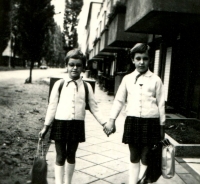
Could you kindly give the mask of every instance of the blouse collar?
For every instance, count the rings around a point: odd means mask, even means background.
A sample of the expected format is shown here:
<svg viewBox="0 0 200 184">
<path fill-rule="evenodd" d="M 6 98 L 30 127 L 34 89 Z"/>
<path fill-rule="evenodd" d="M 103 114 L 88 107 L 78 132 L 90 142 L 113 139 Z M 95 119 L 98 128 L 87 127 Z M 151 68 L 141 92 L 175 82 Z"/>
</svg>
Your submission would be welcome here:
<svg viewBox="0 0 200 184">
<path fill-rule="evenodd" d="M 81 76 L 79 79 L 75 80 L 74 81 L 79 85 L 81 83 L 82 79 Z M 74 79 L 71 79 L 68 75 L 65 79 L 66 82 L 72 81 Z"/>
<path fill-rule="evenodd" d="M 149 77 L 153 74 L 149 69 L 146 71 L 147 72 L 142 75 L 148 77 Z M 139 73 L 136 69 L 133 73 L 133 74 L 137 76 Z"/>
</svg>

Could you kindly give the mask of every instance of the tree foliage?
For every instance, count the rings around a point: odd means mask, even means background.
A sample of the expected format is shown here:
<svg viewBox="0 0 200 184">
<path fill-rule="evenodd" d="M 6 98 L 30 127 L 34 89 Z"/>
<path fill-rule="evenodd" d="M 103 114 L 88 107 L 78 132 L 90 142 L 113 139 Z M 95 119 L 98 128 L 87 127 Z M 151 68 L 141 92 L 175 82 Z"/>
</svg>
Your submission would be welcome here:
<svg viewBox="0 0 200 184">
<path fill-rule="evenodd" d="M 54 6 L 50 4 L 51 0 L 20 0 L 18 15 L 17 20 L 18 18 L 18 29 L 21 36 L 21 38 L 20 43 L 21 41 L 22 54 L 23 58 L 31 61 L 30 73 L 29 82 L 31 82 L 32 78 L 32 70 L 34 62 L 38 61 L 38 63 L 41 58 L 43 53 L 43 46 L 45 38 L 45 36 L 49 31 L 50 29 L 53 33 L 55 25 L 53 17 L 54 13 Z"/>
<path fill-rule="evenodd" d="M 48 66 L 55 67 L 63 67 L 64 65 L 64 59 L 65 53 L 63 47 L 64 47 L 63 36 L 63 35 L 59 26 L 57 25 L 55 26 L 55 30 L 53 33 L 50 29 L 48 32 L 45 36 L 45 41 L 43 47 L 43 51 L 44 51 L 43 55 L 47 61 Z"/>
<path fill-rule="evenodd" d="M 48 31 L 49 29 L 53 30 L 54 28 L 54 22 L 53 18 L 54 12 L 54 6 L 50 5 L 50 0 L 21 0 L 18 16 L 19 25 L 18 25 L 22 36 L 21 38 L 21 42 L 23 50 L 23 56 L 32 61 L 36 61 L 40 59 L 41 57 L 42 48 L 44 41 L 45 35 Z"/>
<path fill-rule="evenodd" d="M 1 55 L 2 53 L 6 47 L 9 39 L 10 37 L 10 22 L 11 18 L 10 20 L 11 6 L 11 0 L 0 0 L 0 51 Z"/>
<path fill-rule="evenodd" d="M 65 33 L 68 50 L 70 50 L 72 48 L 78 47 L 78 42 L 77 44 L 78 39 L 77 30 L 78 20 L 77 18 L 80 12 L 83 5 L 83 0 L 66 0 L 65 14 L 64 19 L 64 33 Z"/>
</svg>

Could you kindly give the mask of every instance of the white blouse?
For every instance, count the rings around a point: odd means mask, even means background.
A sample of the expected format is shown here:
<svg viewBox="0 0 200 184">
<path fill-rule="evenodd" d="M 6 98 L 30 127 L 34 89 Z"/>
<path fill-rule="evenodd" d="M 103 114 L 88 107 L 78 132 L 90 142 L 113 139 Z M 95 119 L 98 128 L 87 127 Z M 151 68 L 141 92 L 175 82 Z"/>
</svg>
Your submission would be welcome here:
<svg viewBox="0 0 200 184">
<path fill-rule="evenodd" d="M 110 117 L 110 118 L 115 119 L 117 118 L 122 108 L 126 101 L 127 99 L 127 103 L 126 112 L 127 116 L 132 116 L 144 118 L 159 118 L 160 120 L 160 125 L 164 125 L 165 123 L 165 107 L 164 88 L 161 79 L 156 75 L 150 71 L 149 70 L 138 78 L 136 84 L 135 82 L 136 76 L 140 73 L 136 70 L 130 74 L 126 75 L 123 79 L 118 90 L 111 110 Z"/>
<path fill-rule="evenodd" d="M 56 81 L 52 89 L 48 106 L 44 125 L 50 125 L 54 118 L 60 120 L 84 120 L 85 118 L 85 90 L 82 79 L 81 78 L 77 80 L 76 79 L 77 87 L 76 86 L 74 82 L 70 82 L 67 86 L 67 83 L 73 79 L 68 78 L 67 76 L 63 85 L 60 96 L 59 103 L 58 102 L 58 98 L 59 94 L 58 89 L 60 85 L 60 80 Z M 88 95 L 88 101 L 90 107 L 90 111 L 96 119 L 100 124 L 105 124 L 105 120 L 101 117 L 103 117 L 97 105 L 91 85 L 88 85 L 89 94 Z M 78 91 L 77 89 L 78 86 Z"/>
</svg>

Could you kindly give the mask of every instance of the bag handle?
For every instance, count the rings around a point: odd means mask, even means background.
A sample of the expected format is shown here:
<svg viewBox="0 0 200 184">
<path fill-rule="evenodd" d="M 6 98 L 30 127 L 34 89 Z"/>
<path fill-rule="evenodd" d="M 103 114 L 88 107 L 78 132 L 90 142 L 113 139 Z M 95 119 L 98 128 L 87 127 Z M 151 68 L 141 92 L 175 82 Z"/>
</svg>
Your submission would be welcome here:
<svg viewBox="0 0 200 184">
<path fill-rule="evenodd" d="M 161 141 L 163 145 L 163 146 L 167 146 L 171 145 L 171 142 L 167 139 L 165 139 Z"/>
<path fill-rule="evenodd" d="M 44 157 L 44 144 L 42 139 L 40 138 L 39 137 L 37 148 L 36 156 L 40 156 L 40 149 L 41 147 L 41 156 Z M 41 145 L 42 146 L 40 146 L 40 145 Z"/>
</svg>

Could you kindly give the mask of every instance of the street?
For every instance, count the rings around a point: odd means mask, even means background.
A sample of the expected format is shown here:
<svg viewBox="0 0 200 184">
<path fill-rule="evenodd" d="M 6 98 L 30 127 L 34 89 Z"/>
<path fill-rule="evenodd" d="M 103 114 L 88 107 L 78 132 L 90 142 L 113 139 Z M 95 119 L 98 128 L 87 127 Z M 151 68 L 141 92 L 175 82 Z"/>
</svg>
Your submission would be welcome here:
<svg viewBox="0 0 200 184">
<path fill-rule="evenodd" d="M 27 70 L 23 70 L 7 71 L 0 71 L 0 85 L 2 82 L 13 83 L 24 83 L 27 78 L 29 77 L 30 71 L 28 68 Z M 64 72 L 67 70 L 64 68 L 48 68 L 47 70 L 35 69 L 32 70 L 32 82 L 33 82 L 41 78 L 46 78 L 54 76 L 55 77 L 60 77 L 64 76 Z"/>
</svg>

